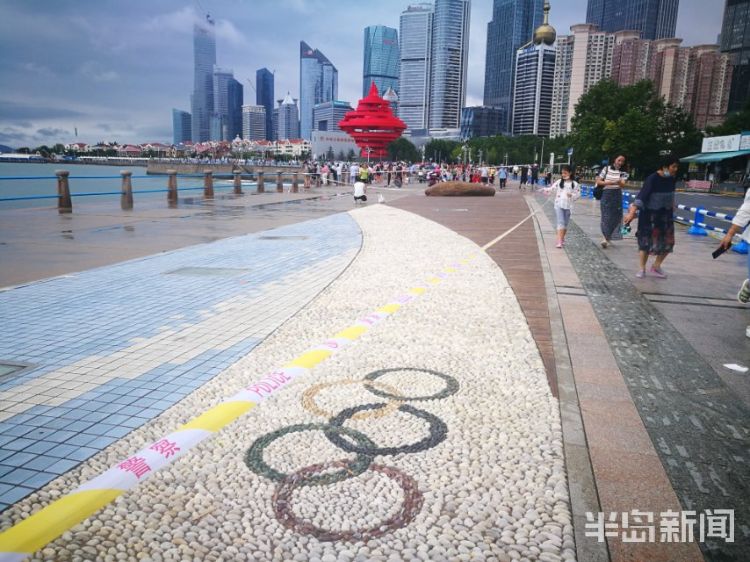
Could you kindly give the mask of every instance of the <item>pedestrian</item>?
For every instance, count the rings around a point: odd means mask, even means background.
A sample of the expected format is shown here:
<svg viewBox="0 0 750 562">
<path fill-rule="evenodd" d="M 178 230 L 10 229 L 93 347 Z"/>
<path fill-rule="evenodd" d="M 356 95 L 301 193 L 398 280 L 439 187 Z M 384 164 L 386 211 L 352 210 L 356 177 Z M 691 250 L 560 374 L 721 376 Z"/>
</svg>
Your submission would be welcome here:
<svg viewBox="0 0 750 562">
<path fill-rule="evenodd" d="M 353 185 L 359 178 L 359 174 L 360 170 L 359 166 L 355 161 L 350 167 L 350 181 Z"/>
<path fill-rule="evenodd" d="M 550 186 L 542 189 L 546 193 L 554 192 L 555 196 L 554 208 L 557 220 L 557 239 L 556 248 L 563 248 L 573 205 L 573 202 L 579 198 L 581 194 L 579 185 L 572 177 L 572 172 L 571 167 L 567 165 L 563 165 L 561 169 L 561 174 L 562 178 Z"/>
<path fill-rule="evenodd" d="M 504 166 L 499 169 L 498 174 L 499 185 L 500 189 L 504 189 L 506 186 L 507 178 L 508 172 L 507 174 L 507 170 Z"/>
<path fill-rule="evenodd" d="M 535 189 L 539 181 L 539 169 L 537 165 L 533 164 L 531 168 L 531 187 L 532 191 Z"/>
<path fill-rule="evenodd" d="M 625 225 L 631 224 L 638 211 L 638 229 L 636 234 L 640 256 L 639 269 L 635 276 L 640 279 L 646 276 L 647 261 L 650 255 L 657 256 L 649 272 L 654 276 L 663 279 L 667 277 L 662 269 L 662 265 L 667 256 L 673 251 L 675 240 L 673 215 L 676 180 L 675 176 L 679 167 L 679 159 L 672 155 L 662 156 L 659 169 L 647 177 L 642 187 L 624 220 Z"/>
<path fill-rule="evenodd" d="M 514 165 L 512 169 L 513 179 L 513 181 L 518 181 L 519 167 L 518 165 Z"/>
<path fill-rule="evenodd" d="M 522 166 L 520 170 L 520 177 L 519 190 L 523 190 L 525 191 L 527 183 L 528 183 L 528 170 L 529 170 L 527 166 Z"/>
<path fill-rule="evenodd" d="M 734 235 L 745 229 L 742 235 L 742 239 L 746 242 L 750 243 L 750 227 L 747 226 L 750 224 L 750 190 L 746 191 L 744 200 L 742 204 L 735 214 L 731 226 L 722 240 L 720 246 L 727 250 L 731 247 Z M 748 272 L 749 278 L 744 280 L 741 286 L 737 296 L 738 301 L 745 304 L 750 302 L 750 252 L 748 255 Z M 750 339 L 750 326 L 746 327 L 746 336 Z"/>
<path fill-rule="evenodd" d="M 600 242 L 601 248 L 607 248 L 612 240 L 622 240 L 621 232 L 623 216 L 622 190 L 629 176 L 625 170 L 626 158 L 623 154 L 615 158 L 612 166 L 607 165 L 601 171 L 596 180 L 596 186 L 603 188 L 600 204 L 600 229 L 603 237 Z"/>
</svg>

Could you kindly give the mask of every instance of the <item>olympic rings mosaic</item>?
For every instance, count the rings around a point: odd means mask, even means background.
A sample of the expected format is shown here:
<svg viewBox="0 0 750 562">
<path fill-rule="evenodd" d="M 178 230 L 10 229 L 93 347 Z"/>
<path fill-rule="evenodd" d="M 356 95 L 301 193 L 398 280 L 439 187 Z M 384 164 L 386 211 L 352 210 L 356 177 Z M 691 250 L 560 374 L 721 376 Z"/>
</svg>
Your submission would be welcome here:
<svg viewBox="0 0 750 562">
<path fill-rule="evenodd" d="M 404 402 L 445 399 L 459 391 L 459 383 L 454 377 L 432 370 L 405 367 L 380 370 L 369 373 L 361 380 L 349 379 L 311 385 L 302 395 L 302 405 L 306 410 L 328 419 L 327 423 L 290 425 L 259 437 L 245 453 L 245 463 L 250 470 L 277 483 L 277 487 L 272 499 L 273 510 L 277 519 L 284 527 L 300 534 L 312 536 L 321 541 L 366 541 L 393 531 L 408 525 L 420 511 L 424 500 L 417 483 L 412 477 L 395 468 L 374 463 L 374 457 L 423 452 L 436 446 L 446 439 L 448 428 L 444 421 L 433 414 Z M 293 495 L 300 487 L 329 485 L 359 476 L 368 470 L 378 473 L 392 480 L 402 488 L 403 502 L 394 515 L 372 527 L 338 531 L 321 528 L 297 516 L 293 509 Z M 271 443 L 286 435 L 305 431 L 321 431 L 331 443 L 344 451 L 356 455 L 353 459 L 336 460 L 303 467 L 289 474 L 283 474 L 264 461 L 264 452 Z M 358 420 L 384 417 L 397 412 L 413 416 L 427 422 L 428 436 L 418 442 L 392 447 L 381 447 L 365 434 L 344 425 L 348 420 Z M 322 391 L 331 388 L 351 386 L 357 384 L 387 402 L 370 403 L 347 408 L 335 415 L 318 406 L 314 398 Z M 445 386 L 440 392 L 426 396 L 405 396 L 393 386 L 378 380 L 381 376 L 402 371 L 417 374 L 427 374 L 441 379 Z"/>
</svg>

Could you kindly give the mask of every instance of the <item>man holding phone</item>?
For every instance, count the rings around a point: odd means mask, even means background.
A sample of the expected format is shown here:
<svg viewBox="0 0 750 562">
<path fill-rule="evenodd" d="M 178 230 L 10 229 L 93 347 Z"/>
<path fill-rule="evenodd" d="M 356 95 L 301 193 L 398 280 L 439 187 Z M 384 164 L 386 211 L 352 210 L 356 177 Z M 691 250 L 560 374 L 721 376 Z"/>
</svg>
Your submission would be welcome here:
<svg viewBox="0 0 750 562">
<path fill-rule="evenodd" d="M 745 228 L 750 222 L 750 190 L 748 190 L 745 195 L 744 201 L 736 213 L 729 229 L 720 244 L 720 248 L 727 250 L 731 246 L 734 235 L 745 229 L 741 238 L 750 244 L 750 228 Z M 743 281 L 737 297 L 741 303 L 748 303 L 750 300 L 750 278 Z M 748 276 L 750 277 L 750 254 L 748 254 Z M 750 338 L 750 325 L 746 330 L 746 336 Z"/>
</svg>

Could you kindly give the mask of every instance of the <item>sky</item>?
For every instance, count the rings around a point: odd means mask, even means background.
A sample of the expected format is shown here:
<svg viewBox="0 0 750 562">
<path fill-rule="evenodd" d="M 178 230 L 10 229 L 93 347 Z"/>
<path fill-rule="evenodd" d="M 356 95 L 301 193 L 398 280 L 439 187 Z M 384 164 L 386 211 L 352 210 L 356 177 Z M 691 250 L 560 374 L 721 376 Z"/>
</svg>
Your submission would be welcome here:
<svg viewBox="0 0 750 562">
<path fill-rule="evenodd" d="M 192 23 L 208 11 L 216 21 L 217 65 L 230 69 L 244 86 L 245 103 L 255 103 L 255 94 L 246 79 L 255 80 L 255 71 L 265 66 L 276 73 L 275 98 L 281 98 L 289 91 L 298 98 L 300 39 L 323 52 L 339 70 L 339 98 L 356 105 L 362 91 L 363 28 L 378 24 L 398 28 L 400 14 L 412 0 L 0 0 L 0 144 L 17 147 L 57 143 L 113 141 L 125 143 L 158 141 L 172 143 L 172 107 L 189 111 L 193 80 Z M 720 30 L 725 0 L 680 0 L 676 34 L 688 45 L 715 43 Z M 472 0 L 467 97 L 467 106 L 482 104 L 487 24 L 491 20 L 492 0 Z M 567 34 L 571 25 L 585 21 L 587 0 L 551 0 L 550 21 L 560 35 Z"/>
</svg>

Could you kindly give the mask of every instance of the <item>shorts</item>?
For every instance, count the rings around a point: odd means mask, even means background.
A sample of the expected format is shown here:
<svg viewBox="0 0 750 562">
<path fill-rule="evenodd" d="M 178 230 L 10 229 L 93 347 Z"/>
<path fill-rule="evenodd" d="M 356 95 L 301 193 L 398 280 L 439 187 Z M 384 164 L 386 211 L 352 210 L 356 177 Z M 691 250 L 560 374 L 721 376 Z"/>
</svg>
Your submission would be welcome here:
<svg viewBox="0 0 750 562">
<path fill-rule="evenodd" d="M 365 195 L 361 195 L 363 196 L 354 196 L 354 200 L 356 201 L 360 200 L 364 202 L 365 201 L 367 201 L 367 196 Z"/>
<path fill-rule="evenodd" d="M 570 219 L 571 213 L 571 209 L 564 209 L 555 207 L 555 211 L 557 219 L 557 229 L 567 229 Z"/>
</svg>

